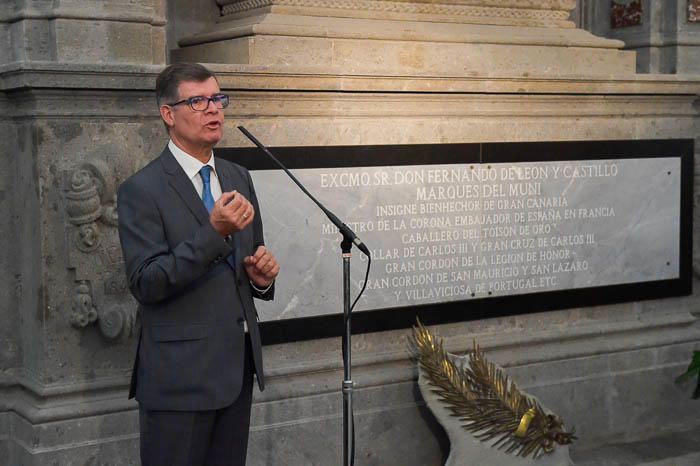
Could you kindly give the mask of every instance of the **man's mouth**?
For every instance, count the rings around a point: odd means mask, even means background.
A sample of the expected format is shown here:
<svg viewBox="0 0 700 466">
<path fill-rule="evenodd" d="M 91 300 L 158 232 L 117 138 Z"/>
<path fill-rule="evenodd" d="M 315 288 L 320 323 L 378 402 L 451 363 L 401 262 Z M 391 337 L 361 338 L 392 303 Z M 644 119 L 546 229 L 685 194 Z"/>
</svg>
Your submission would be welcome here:
<svg viewBox="0 0 700 466">
<path fill-rule="evenodd" d="M 205 124 L 205 126 L 211 129 L 217 129 L 221 126 L 221 122 L 217 121 L 210 121 Z"/>
</svg>

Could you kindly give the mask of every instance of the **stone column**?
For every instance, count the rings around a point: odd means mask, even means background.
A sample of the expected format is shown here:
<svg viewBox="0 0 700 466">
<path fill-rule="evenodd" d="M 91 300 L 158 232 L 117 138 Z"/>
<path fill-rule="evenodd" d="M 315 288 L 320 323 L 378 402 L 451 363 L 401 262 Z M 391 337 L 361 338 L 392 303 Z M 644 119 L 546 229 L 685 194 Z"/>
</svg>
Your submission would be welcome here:
<svg viewBox="0 0 700 466">
<path fill-rule="evenodd" d="M 151 93 L 139 93 L 139 89 L 152 89 L 152 78 L 143 78 L 145 72 L 155 73 L 165 60 L 165 2 L 161 0 L 13 0 L 0 3 L 0 123 L 0 254 L 0 424 L 0 463 L 16 465 L 87 464 L 94 453 L 87 444 L 112 437 L 111 453 L 99 454 L 102 464 L 115 457 L 115 464 L 135 463 L 137 448 L 131 441 L 138 430 L 132 412 L 134 404 L 125 398 L 126 377 L 132 364 L 135 304 L 127 293 L 115 225 L 114 206 L 117 183 L 136 168 L 128 152 L 117 149 L 119 139 L 131 140 L 131 131 L 144 131 L 144 118 L 154 114 Z M 128 113 L 128 121 L 118 121 Z"/>
<path fill-rule="evenodd" d="M 32 61 L 70 63 L 127 63 L 158 64 L 164 62 L 165 34 L 165 0 L 91 0 L 87 2 L 79 0 L 48 1 L 44 0 L 9 0 L 0 5 L 0 35 L 6 39 L 5 45 L 0 52 L 0 64 Z"/>
<path fill-rule="evenodd" d="M 647 0 L 618 0 L 614 2 L 603 2 L 592 0 L 580 0 L 578 8 L 582 27 L 597 35 L 624 41 L 626 50 L 633 50 L 637 52 L 637 71 L 641 73 L 700 73 L 700 64 L 697 58 L 700 50 L 700 23 L 696 18 L 697 0 L 667 0 L 662 2 Z"/>
<path fill-rule="evenodd" d="M 183 37 L 178 41 L 180 48 L 172 50 L 173 59 L 272 66 L 307 66 L 347 73 L 379 73 L 477 75 L 494 73 L 607 74 L 633 71 L 633 54 L 619 51 L 622 42 L 599 38 L 575 27 L 568 18 L 576 0 L 541 0 L 523 1 L 462 0 L 454 2 L 429 1 L 345 0 L 218 0 L 222 13 L 216 24 L 197 34 Z"/>
</svg>

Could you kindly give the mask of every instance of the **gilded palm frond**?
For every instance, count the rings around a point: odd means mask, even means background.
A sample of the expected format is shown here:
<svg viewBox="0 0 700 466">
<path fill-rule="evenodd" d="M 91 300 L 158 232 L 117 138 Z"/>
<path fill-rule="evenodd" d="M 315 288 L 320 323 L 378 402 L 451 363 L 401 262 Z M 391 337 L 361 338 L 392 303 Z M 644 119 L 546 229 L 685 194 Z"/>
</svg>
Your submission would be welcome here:
<svg viewBox="0 0 700 466">
<path fill-rule="evenodd" d="M 418 321 L 410 341 L 411 350 L 428 377 L 433 390 L 446 405 L 453 415 L 459 418 L 464 428 L 483 441 L 493 441 L 492 445 L 523 457 L 531 455 L 536 458 L 543 454 L 552 452 L 555 444 L 571 444 L 576 437 L 573 432 L 565 432 L 561 418 L 546 413 L 537 401 L 523 394 L 512 380 L 499 368 L 486 360 L 485 356 L 475 341 L 468 358 L 468 364 L 463 367 L 456 364 L 444 348 L 442 339 L 438 339 Z"/>
</svg>

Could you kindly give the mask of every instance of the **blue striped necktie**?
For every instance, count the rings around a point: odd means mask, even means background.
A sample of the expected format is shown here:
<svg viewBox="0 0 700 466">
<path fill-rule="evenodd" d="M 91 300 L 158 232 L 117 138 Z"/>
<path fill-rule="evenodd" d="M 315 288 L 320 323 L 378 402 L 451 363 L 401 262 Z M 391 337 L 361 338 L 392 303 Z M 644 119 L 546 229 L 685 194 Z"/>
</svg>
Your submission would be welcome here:
<svg viewBox="0 0 700 466">
<path fill-rule="evenodd" d="M 211 189 L 210 177 L 211 173 L 211 167 L 207 165 L 203 166 L 199 172 L 203 182 L 203 187 L 202 198 L 203 202 L 209 213 L 213 210 L 214 206 L 214 201 Z"/>
<path fill-rule="evenodd" d="M 206 164 L 205 166 L 201 168 L 199 172 L 203 182 L 202 200 L 208 212 L 211 213 L 214 207 L 214 202 L 213 196 L 211 190 L 211 183 L 210 177 L 212 168 Z M 235 254 L 233 253 L 226 258 L 235 271 Z"/>
</svg>

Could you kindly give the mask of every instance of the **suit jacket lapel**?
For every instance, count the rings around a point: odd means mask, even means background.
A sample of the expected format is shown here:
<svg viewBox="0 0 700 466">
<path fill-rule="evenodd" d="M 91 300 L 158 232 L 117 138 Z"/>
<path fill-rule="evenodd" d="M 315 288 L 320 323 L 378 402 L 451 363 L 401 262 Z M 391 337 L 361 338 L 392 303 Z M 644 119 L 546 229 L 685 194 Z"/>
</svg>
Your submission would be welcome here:
<svg viewBox="0 0 700 466">
<path fill-rule="evenodd" d="M 222 189 L 222 193 L 231 191 L 236 188 L 237 181 L 230 171 L 225 170 L 225 164 L 217 161 L 217 174 Z M 240 244 L 240 234 L 233 234 L 235 259 L 236 258 L 234 270 L 237 278 L 239 277 L 242 271 L 242 258 Z"/>
<path fill-rule="evenodd" d="M 201 224 L 209 221 L 209 215 L 199 195 L 194 188 L 191 181 L 187 177 L 184 171 L 167 147 L 166 147 L 160 157 L 164 170 L 169 176 L 169 183 L 173 188 L 188 208 Z"/>
</svg>

